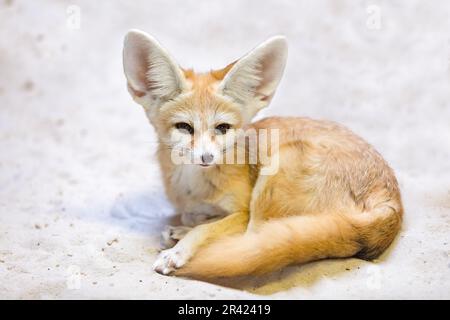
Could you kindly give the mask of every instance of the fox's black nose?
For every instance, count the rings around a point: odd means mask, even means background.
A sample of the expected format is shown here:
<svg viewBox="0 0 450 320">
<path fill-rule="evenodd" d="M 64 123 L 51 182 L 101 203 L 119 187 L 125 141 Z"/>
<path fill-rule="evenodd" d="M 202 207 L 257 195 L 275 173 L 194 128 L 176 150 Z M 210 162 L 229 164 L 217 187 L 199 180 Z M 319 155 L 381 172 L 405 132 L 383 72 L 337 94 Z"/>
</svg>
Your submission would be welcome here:
<svg viewBox="0 0 450 320">
<path fill-rule="evenodd" d="M 212 162 L 214 158 L 213 154 L 209 153 L 206 153 L 202 155 L 201 158 L 203 164 L 208 164 L 212 163 Z"/>
</svg>

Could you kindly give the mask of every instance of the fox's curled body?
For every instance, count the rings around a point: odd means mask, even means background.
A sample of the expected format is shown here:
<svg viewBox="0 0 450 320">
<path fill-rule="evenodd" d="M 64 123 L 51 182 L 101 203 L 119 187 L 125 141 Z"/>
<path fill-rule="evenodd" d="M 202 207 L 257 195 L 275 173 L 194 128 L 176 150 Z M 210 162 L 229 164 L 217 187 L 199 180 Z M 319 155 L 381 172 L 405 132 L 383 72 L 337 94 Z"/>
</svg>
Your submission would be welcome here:
<svg viewBox="0 0 450 320">
<path fill-rule="evenodd" d="M 293 117 L 271 117 L 252 123 L 251 118 L 271 100 L 282 74 L 286 57 L 286 43 L 282 37 L 272 38 L 236 62 L 223 69 L 201 74 L 179 68 L 152 37 L 137 31 L 131 31 L 125 40 L 124 63 L 130 92 L 135 100 L 143 106 L 158 135 L 160 143 L 158 154 L 167 195 L 188 227 L 169 228 L 165 235 L 166 240 L 178 241 L 173 248 L 162 251 L 154 265 L 155 270 L 161 273 L 203 278 L 236 276 L 269 272 L 294 263 L 304 263 L 318 259 L 355 256 L 365 259 L 375 259 L 389 246 L 400 229 L 403 212 L 398 184 L 392 170 L 374 148 L 347 129 L 332 122 Z M 192 124 L 193 130 L 201 132 L 225 122 L 233 128 L 279 129 L 279 144 L 275 154 L 279 160 L 277 172 L 270 175 L 261 175 L 263 164 L 220 164 L 212 162 L 208 167 L 192 164 L 177 164 L 172 161 L 172 152 L 176 145 L 169 138 L 180 122 Z M 223 150 L 220 140 L 227 133 L 194 144 L 213 157 Z M 191 148 L 195 134 L 184 147 L 195 157 L 198 150 Z M 211 222 L 212 217 L 220 218 Z"/>
</svg>

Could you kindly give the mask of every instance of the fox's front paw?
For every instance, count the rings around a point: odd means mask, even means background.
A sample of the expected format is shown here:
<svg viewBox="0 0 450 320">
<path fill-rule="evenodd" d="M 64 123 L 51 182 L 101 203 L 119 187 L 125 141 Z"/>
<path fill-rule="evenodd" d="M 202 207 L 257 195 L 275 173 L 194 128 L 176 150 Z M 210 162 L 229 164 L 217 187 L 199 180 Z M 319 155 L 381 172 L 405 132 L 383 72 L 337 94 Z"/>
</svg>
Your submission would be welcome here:
<svg viewBox="0 0 450 320">
<path fill-rule="evenodd" d="M 164 250 L 159 254 L 154 264 L 153 265 L 153 269 L 157 272 L 162 274 L 167 275 L 171 273 L 177 269 L 183 266 L 189 259 L 191 255 L 189 251 L 185 249 L 184 250 L 180 248 L 175 247 L 170 249 Z"/>
</svg>

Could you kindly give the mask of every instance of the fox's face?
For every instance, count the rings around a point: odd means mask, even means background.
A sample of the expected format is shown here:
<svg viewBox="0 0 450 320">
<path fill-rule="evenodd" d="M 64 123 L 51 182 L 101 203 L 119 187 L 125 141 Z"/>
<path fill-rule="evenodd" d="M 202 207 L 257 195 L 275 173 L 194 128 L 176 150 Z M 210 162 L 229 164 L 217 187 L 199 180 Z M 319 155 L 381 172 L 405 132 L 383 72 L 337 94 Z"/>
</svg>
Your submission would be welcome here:
<svg viewBox="0 0 450 320">
<path fill-rule="evenodd" d="M 124 68 L 128 83 L 128 89 L 134 100 L 143 106 L 150 121 L 155 128 L 162 147 L 172 150 L 172 160 L 177 164 L 193 163 L 206 167 L 225 162 L 227 151 L 232 148 L 243 127 L 251 121 L 258 111 L 268 105 L 274 94 L 283 72 L 287 54 L 287 46 L 284 37 L 274 37 L 265 42 L 237 61 L 222 69 L 199 74 L 180 68 L 162 47 L 151 36 L 139 31 L 131 31 L 126 35 L 123 55 Z"/>
<path fill-rule="evenodd" d="M 222 99 L 214 93 L 210 87 L 189 91 L 177 99 L 168 102 L 162 107 L 152 120 L 156 128 L 160 140 L 164 146 L 172 150 L 172 160 L 177 163 L 192 163 L 207 167 L 217 163 L 223 163 L 223 155 L 233 146 L 237 129 L 242 127 L 243 121 L 240 111 L 232 102 Z"/>
</svg>

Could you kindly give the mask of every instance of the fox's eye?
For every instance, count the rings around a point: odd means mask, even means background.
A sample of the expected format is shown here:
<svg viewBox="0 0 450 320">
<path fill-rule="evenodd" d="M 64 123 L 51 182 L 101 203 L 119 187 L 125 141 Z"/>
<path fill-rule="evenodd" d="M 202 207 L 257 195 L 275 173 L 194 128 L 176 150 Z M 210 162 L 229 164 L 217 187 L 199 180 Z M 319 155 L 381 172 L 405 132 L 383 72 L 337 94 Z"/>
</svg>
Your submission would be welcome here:
<svg viewBox="0 0 450 320">
<path fill-rule="evenodd" d="M 216 133 L 221 134 L 225 134 L 231 127 L 231 125 L 226 123 L 222 123 L 215 127 Z"/>
<path fill-rule="evenodd" d="M 178 130 L 183 131 L 185 131 L 192 135 L 194 132 L 194 130 L 192 126 L 187 123 L 183 122 L 178 122 L 180 123 L 176 123 L 175 126 Z"/>
</svg>

